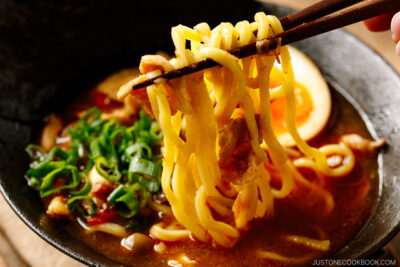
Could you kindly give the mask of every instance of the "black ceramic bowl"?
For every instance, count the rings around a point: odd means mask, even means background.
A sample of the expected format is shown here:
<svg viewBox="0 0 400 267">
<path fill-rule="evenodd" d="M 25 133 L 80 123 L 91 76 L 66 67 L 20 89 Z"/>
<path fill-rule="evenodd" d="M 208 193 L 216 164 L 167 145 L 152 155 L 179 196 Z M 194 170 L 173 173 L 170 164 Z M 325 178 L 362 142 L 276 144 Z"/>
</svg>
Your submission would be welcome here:
<svg viewBox="0 0 400 267">
<path fill-rule="evenodd" d="M 93 251 L 51 220 L 47 219 L 43 205 L 37 192 L 28 187 L 23 175 L 28 167 L 28 158 L 24 151 L 25 146 L 32 141 L 34 130 L 41 126 L 42 118 L 52 111 L 61 110 L 67 102 L 105 76 L 120 68 L 137 65 L 142 54 L 153 53 L 158 50 L 171 51 L 170 27 L 180 23 L 191 26 L 205 20 L 213 26 L 222 21 L 252 20 L 255 12 L 262 9 L 282 17 L 291 10 L 247 1 L 204 0 L 200 2 L 182 1 L 101 1 L 88 0 L 78 6 L 71 1 L 20 1 L 8 0 L 0 4 L 0 190 L 12 208 L 29 227 L 49 243 L 70 256 L 88 265 L 115 266 L 119 264 Z M 376 209 L 357 236 L 333 257 L 340 259 L 368 258 L 386 243 L 398 232 L 400 225 L 400 137 L 400 78 L 379 56 L 357 39 L 342 30 L 338 30 L 295 44 L 318 65 L 328 82 L 356 107 L 374 137 L 385 137 L 390 146 L 379 156 L 380 194 Z"/>
</svg>

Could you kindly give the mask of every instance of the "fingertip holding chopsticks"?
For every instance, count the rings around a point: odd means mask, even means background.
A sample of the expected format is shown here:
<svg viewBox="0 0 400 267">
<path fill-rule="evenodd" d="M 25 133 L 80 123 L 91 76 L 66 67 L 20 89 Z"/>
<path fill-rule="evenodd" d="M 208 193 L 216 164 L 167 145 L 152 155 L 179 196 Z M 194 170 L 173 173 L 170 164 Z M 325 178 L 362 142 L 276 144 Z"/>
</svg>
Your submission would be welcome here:
<svg viewBox="0 0 400 267">
<path fill-rule="evenodd" d="M 227 51 L 238 58 L 244 58 L 253 55 L 260 54 L 264 54 L 278 47 L 279 39 L 281 39 L 281 45 L 286 45 L 336 29 L 364 20 L 390 12 L 400 10 L 400 0 L 322 0 L 320 2 L 282 18 L 280 20 L 285 31 L 271 38 L 260 40 L 254 43 Z M 202 59 L 202 60 L 184 67 L 164 73 L 160 75 L 137 83 L 132 85 L 133 90 L 144 88 L 158 81 L 164 81 L 176 78 L 212 67 L 220 65 L 211 59 Z"/>
</svg>

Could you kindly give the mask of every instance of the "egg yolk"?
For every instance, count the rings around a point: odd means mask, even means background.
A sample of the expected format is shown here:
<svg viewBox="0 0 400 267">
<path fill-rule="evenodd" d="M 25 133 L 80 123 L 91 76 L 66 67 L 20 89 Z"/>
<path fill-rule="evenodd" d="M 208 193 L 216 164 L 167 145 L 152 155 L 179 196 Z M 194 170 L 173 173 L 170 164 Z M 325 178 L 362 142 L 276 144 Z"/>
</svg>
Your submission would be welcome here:
<svg viewBox="0 0 400 267">
<path fill-rule="evenodd" d="M 313 109 L 313 105 L 311 97 L 307 89 L 302 85 L 296 82 L 295 86 L 296 114 L 295 121 L 297 127 L 298 127 L 305 123 L 309 117 Z M 275 134 L 281 134 L 287 132 L 286 117 L 286 98 L 287 97 L 283 96 L 271 102 L 272 122 L 274 128 Z M 271 78 L 270 89 L 280 85 L 282 82 Z"/>
</svg>

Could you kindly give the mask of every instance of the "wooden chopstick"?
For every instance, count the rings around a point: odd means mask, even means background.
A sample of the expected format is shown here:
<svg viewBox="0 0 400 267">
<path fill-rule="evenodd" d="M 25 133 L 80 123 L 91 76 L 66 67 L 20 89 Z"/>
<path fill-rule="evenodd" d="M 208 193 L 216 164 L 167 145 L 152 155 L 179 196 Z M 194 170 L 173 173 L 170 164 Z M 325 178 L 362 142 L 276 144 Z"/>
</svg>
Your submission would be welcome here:
<svg viewBox="0 0 400 267">
<path fill-rule="evenodd" d="M 343 9 L 347 7 L 355 4 L 364 0 L 333 0 L 325 1 L 323 0 L 303 9 L 300 10 L 280 19 L 281 24 L 285 30 L 292 28 L 304 23 L 310 22 L 314 20 L 322 17 L 336 11 Z"/>
<path fill-rule="evenodd" d="M 210 59 L 203 59 L 184 67 L 170 71 L 153 78 L 144 81 L 137 84 L 132 87 L 134 90 L 138 89 L 143 88 L 152 84 L 156 83 L 156 80 L 161 79 L 169 80 L 209 68 L 214 67 L 220 64 Z M 278 47 L 278 39 L 266 39 L 257 41 L 257 45 L 251 44 L 230 50 L 228 52 L 238 58 L 244 58 L 252 55 L 266 53 Z"/>
<path fill-rule="evenodd" d="M 327 32 L 347 25 L 390 12 L 400 10 L 400 0 L 324 0 L 316 4 L 305 9 L 296 12 L 281 19 L 283 26 L 286 30 L 272 38 L 260 40 L 255 43 L 227 51 L 238 58 L 243 58 L 257 54 L 262 54 L 277 48 L 279 38 L 281 38 L 281 45 L 285 45 Z M 204 59 L 197 62 L 176 70 L 164 73 L 158 76 L 144 81 L 134 85 L 132 89 L 139 89 L 153 84 L 158 81 L 163 81 L 179 77 L 219 65 L 218 63 L 210 59 Z M 361 3 L 353 7 L 347 7 L 361 1 Z M 332 14 L 326 15 L 332 11 L 337 11 Z M 343 8 L 346 10 L 338 11 Z M 322 15 L 324 17 L 318 18 Z M 289 27 L 296 26 L 292 28 Z"/>
<path fill-rule="evenodd" d="M 275 38 L 282 38 L 282 45 L 289 44 L 298 41 L 339 28 L 364 20 L 390 12 L 400 10 L 400 0 L 365 0 L 353 7 L 349 7 L 342 11 L 338 11 L 334 13 L 315 20 L 290 29 L 273 37 Z"/>
</svg>

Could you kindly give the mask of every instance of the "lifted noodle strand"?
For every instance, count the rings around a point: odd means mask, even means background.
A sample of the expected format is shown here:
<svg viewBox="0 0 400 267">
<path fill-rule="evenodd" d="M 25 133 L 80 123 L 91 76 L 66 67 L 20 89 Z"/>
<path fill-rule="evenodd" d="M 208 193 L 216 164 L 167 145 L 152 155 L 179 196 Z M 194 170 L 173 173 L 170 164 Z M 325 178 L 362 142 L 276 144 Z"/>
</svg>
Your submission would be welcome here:
<svg viewBox="0 0 400 267">
<path fill-rule="evenodd" d="M 164 133 L 162 188 L 171 207 L 157 207 L 171 212 L 176 221 L 170 224 L 158 223 L 151 227 L 150 232 L 155 238 L 166 241 L 175 241 L 185 239 L 191 236 L 203 242 L 211 241 L 220 246 L 232 247 L 240 237 L 240 230 L 245 230 L 254 218 L 272 217 L 274 213 L 274 199 L 287 197 L 298 182 L 317 192 L 325 200 L 327 213 L 334 208 L 334 203 L 331 195 L 318 184 L 311 183 L 300 174 L 296 167 L 309 168 L 315 172 L 330 176 L 341 176 L 350 172 L 354 165 L 354 154 L 344 145 L 329 145 L 319 148 L 312 148 L 300 137 L 295 125 L 295 113 L 294 76 L 287 47 L 280 47 L 266 55 L 258 55 L 240 60 L 225 51 L 279 34 L 283 29 L 278 18 L 260 13 L 255 14 L 255 22 L 241 21 L 234 26 L 229 23 L 222 23 L 212 30 L 206 23 L 199 24 L 192 29 L 181 25 L 171 28 L 176 57 L 167 61 L 158 57 L 144 56 L 140 65 L 157 67 L 155 71 L 145 73 L 146 77 L 151 77 L 161 72 L 182 67 L 204 58 L 212 59 L 222 65 L 186 76 L 166 83 L 149 86 L 147 91 L 152 110 Z M 219 143 L 219 130 L 230 121 L 243 116 L 247 127 L 250 146 L 248 174 L 249 179 L 240 184 L 235 184 L 222 180 L 218 161 Z M 271 100 L 286 96 L 286 123 L 290 134 L 305 157 L 291 161 L 275 135 L 272 125 Z M 268 154 L 281 179 L 281 185 L 278 189 L 271 186 L 271 173 L 264 165 L 268 160 L 267 154 L 261 147 L 259 140 L 260 134 L 267 147 Z M 327 243 L 300 237 L 290 237 L 293 242 L 325 249 Z M 331 169 L 327 163 L 327 157 L 334 154 L 341 155 L 345 158 L 343 165 Z M 260 252 L 261 257 L 282 261 L 296 261 L 272 252 Z M 283 85 L 270 90 L 270 74 L 283 76 Z M 273 67 L 275 60 L 280 58 L 282 62 L 282 74 Z M 191 49 L 186 48 L 186 40 L 190 41 Z M 128 85 L 121 87 L 123 96 Z M 256 119 L 259 110 L 259 124 Z"/>
</svg>

